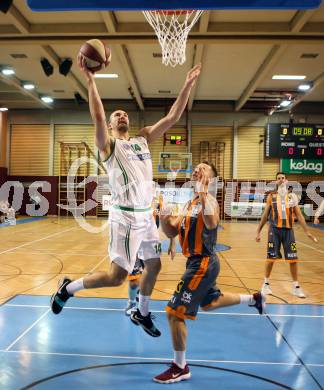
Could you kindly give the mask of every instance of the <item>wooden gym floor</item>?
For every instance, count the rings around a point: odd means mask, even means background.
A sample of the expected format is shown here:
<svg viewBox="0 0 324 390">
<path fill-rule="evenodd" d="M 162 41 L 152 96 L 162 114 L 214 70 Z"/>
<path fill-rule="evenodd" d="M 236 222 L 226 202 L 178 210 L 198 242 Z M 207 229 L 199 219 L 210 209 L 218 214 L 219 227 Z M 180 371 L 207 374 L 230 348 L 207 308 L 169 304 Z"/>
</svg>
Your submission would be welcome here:
<svg viewBox="0 0 324 390">
<path fill-rule="evenodd" d="M 37 295 L 51 295 L 56 289 L 57 281 L 64 275 L 69 275 L 73 280 L 96 270 L 107 270 L 109 265 L 107 256 L 108 234 L 107 228 L 101 233 L 93 234 L 81 229 L 74 219 L 43 218 L 25 223 L 0 229 L 0 282 L 0 304 L 18 294 Z M 221 268 L 218 284 L 222 290 L 241 293 L 254 292 L 262 286 L 264 263 L 266 251 L 266 228 L 263 233 L 262 242 L 258 244 L 254 240 L 257 224 L 242 222 L 228 222 L 223 224 L 218 236 L 218 242 L 230 246 L 230 250 L 219 252 Z M 288 265 L 283 262 L 274 265 L 271 281 L 274 296 L 269 296 L 267 301 L 271 303 L 324 304 L 324 229 L 312 228 L 313 233 L 318 237 L 319 243 L 315 244 L 306 237 L 300 227 L 296 224 L 295 229 L 299 258 L 299 280 L 308 297 L 304 300 L 291 295 L 291 285 Z M 152 299 L 167 300 L 171 295 L 182 274 L 185 264 L 184 258 L 179 252 L 172 262 L 164 252 L 162 258 L 163 267 L 158 279 Z M 120 287 L 84 291 L 76 296 L 120 298 L 127 298 L 127 283 Z M 92 225 L 98 227 L 107 222 L 103 220 L 87 220 Z"/>
</svg>

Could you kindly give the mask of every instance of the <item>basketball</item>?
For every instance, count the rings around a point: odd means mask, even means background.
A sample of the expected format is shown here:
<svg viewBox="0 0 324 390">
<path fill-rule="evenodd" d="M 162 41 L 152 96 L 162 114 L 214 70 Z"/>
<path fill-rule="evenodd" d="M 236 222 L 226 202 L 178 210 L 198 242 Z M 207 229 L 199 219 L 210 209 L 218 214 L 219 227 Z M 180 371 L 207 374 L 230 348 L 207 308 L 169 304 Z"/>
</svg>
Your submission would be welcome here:
<svg viewBox="0 0 324 390">
<path fill-rule="evenodd" d="M 108 66 L 111 60 L 111 52 L 110 48 L 106 46 L 101 40 L 95 39 L 91 39 L 82 45 L 79 52 L 86 60 L 86 64 L 87 68 L 93 72 L 96 72 Z"/>
</svg>

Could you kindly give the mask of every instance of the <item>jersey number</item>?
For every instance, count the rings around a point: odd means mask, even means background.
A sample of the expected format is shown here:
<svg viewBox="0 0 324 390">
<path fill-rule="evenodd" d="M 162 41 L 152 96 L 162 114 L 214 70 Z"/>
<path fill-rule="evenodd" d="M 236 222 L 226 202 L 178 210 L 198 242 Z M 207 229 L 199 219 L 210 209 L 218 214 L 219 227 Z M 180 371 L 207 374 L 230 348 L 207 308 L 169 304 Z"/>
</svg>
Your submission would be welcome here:
<svg viewBox="0 0 324 390">
<path fill-rule="evenodd" d="M 161 243 L 157 243 L 159 244 L 155 244 L 154 247 L 157 254 L 161 253 L 162 252 Z"/>
<path fill-rule="evenodd" d="M 141 151 L 141 149 L 139 145 L 137 144 L 133 145 L 131 145 L 132 148 L 134 152 Z"/>
</svg>

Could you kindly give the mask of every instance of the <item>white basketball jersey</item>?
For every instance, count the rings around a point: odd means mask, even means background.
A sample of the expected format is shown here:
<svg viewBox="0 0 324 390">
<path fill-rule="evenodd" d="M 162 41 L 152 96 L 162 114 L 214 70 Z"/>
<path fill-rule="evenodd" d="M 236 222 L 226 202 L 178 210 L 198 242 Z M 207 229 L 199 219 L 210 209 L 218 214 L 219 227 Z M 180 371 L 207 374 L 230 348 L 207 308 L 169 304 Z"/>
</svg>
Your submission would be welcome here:
<svg viewBox="0 0 324 390">
<path fill-rule="evenodd" d="M 104 162 L 108 175 L 112 193 L 112 205 L 121 206 L 138 209 L 151 207 L 153 195 L 153 177 L 151 156 L 146 139 L 140 135 L 126 140 L 116 139 L 114 151 L 107 161 Z"/>
</svg>

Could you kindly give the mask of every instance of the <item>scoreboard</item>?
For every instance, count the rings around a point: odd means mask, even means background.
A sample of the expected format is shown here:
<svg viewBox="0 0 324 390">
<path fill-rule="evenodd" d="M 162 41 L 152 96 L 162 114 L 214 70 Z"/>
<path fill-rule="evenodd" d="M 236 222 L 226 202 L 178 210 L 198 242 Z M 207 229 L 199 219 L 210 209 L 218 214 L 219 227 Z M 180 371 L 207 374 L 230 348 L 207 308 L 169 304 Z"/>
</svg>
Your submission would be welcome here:
<svg viewBox="0 0 324 390">
<path fill-rule="evenodd" d="M 265 158 L 312 159 L 324 159 L 324 125 L 292 124 L 268 124 L 265 137 Z"/>
</svg>

